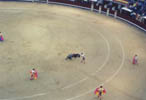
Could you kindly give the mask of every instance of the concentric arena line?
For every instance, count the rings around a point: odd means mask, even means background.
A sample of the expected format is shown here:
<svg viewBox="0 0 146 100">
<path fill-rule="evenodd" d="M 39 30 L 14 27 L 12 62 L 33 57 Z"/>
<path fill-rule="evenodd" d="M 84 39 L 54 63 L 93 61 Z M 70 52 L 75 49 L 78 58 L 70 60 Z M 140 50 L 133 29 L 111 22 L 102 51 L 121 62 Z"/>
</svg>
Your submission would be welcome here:
<svg viewBox="0 0 146 100">
<path fill-rule="evenodd" d="M 104 62 L 98 69 L 99 70 L 97 70 L 90 75 L 94 75 L 104 68 L 104 67 L 108 61 L 110 56 L 110 46 L 109 41 L 104 37 L 105 36 L 100 33 L 96 33 L 98 34 L 102 37 L 105 42 L 106 40 L 107 49 L 107 53 L 108 51 L 106 58 Z M 86 77 L 76 82 L 66 86 L 62 88 L 63 90 L 66 89 L 70 88 L 81 83 L 82 82 L 86 81 L 89 77 Z"/>
<path fill-rule="evenodd" d="M 110 55 L 110 46 L 109 42 L 102 34 L 98 33 L 106 42 L 107 48 L 107 52 L 108 50 L 107 56 L 104 62 L 99 68 L 97 71 L 96 69 L 96 73 L 100 71 L 106 64 L 108 62 Z M 47 95 L 47 93 L 41 93 L 32 95 L 28 96 L 20 97 L 5 99 L 0 99 L 1 100 L 19 100 L 32 98 L 42 96 Z M 83 78 L 83 79 L 79 81 L 74 83 L 62 88 L 63 89 L 71 88 L 72 87 L 79 84 L 80 83 L 81 83 L 87 80 L 88 79 L 90 78 L 88 77 L 87 77 Z M 95 73 L 90 74 L 93 75 L 95 75 Z M 84 93 L 83 95 L 85 95 Z M 68 100 L 68 99 L 67 98 L 67 100 Z M 69 98 L 69 100 L 70 100 L 70 99 Z M 72 99 L 71 98 L 71 100 L 72 100 Z"/>
<path fill-rule="evenodd" d="M 123 66 L 124 62 L 125 54 L 124 49 L 120 40 L 118 39 L 120 43 L 121 49 L 122 47 L 122 51 L 123 57 L 122 62 L 120 66 L 116 72 L 108 79 L 103 83 L 103 84 L 107 83 L 113 79 L 119 72 Z M 98 33 L 106 42 L 107 46 L 108 53 L 106 58 L 104 62 L 99 68 L 96 72 L 98 72 L 105 66 L 109 59 L 110 55 L 110 45 L 108 41 L 103 35 Z M 19 100 L 32 98 L 42 96 L 49 94 L 47 92 L 45 93 L 41 93 L 28 96 L 19 97 L 6 99 L 0 99 L 1 100 Z M 92 91 L 96 88 L 92 89 L 86 92 L 74 97 L 67 99 L 65 100 L 72 100 L 86 95 L 87 94 L 92 92 Z M 85 78 L 81 80 L 76 83 L 72 84 L 73 85 L 68 86 L 68 88 L 76 85 L 88 79 L 90 77 L 85 77 Z M 95 73 L 92 73 L 92 75 L 95 75 Z M 65 87 L 64 88 L 65 90 Z"/>
<path fill-rule="evenodd" d="M 117 77 L 115 76 L 119 73 L 123 66 L 125 61 L 125 53 L 124 48 L 121 42 L 118 38 L 116 38 L 119 42 L 120 46 L 122 50 L 122 60 L 120 65 L 116 72 L 110 77 L 102 84 L 101 84 L 90 90 L 86 92 L 79 95 L 75 96 L 71 98 L 65 99 L 66 100 L 73 100 L 79 98 L 88 94 L 94 91 L 96 87 L 100 87 L 98 86 L 103 85 L 109 82 L 115 77 Z"/>
<path fill-rule="evenodd" d="M 105 36 L 100 33 L 96 33 L 99 34 L 101 36 L 106 43 L 107 47 L 107 54 L 106 58 L 104 62 L 98 69 L 99 70 L 97 70 L 93 73 L 90 75 L 95 75 L 95 73 L 96 73 L 103 69 L 107 62 L 108 62 L 110 55 L 110 46 L 109 41 L 104 37 Z M 4 99 L 0 99 L 1 100 L 19 100 L 32 98 L 42 96 L 47 95 L 47 91 L 46 93 L 32 94 L 34 95 L 19 97 Z M 88 77 L 86 77 L 74 83 L 64 87 L 61 89 L 65 89 L 70 88 L 79 84 L 87 80 L 88 79 L 90 78 Z M 0 9 L 1 10 L 27 10 L 30 8 L 20 8 L 22 9 L 18 8 L 20 9 L 16 8 L 6 8 L 4 9 Z"/>
</svg>

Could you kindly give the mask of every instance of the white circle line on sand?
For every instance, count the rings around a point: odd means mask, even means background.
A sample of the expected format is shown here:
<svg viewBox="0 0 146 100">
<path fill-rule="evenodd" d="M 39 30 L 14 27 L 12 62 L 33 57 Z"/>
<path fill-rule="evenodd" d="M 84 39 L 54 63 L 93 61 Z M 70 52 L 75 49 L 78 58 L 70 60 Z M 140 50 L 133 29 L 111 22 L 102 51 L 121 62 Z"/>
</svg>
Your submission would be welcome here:
<svg viewBox="0 0 146 100">
<path fill-rule="evenodd" d="M 120 40 L 118 39 L 117 39 L 119 42 L 122 50 L 122 54 L 123 58 L 122 56 L 122 61 L 119 68 L 118 69 L 115 73 L 102 84 L 98 85 L 101 86 L 99 85 L 104 85 L 104 84 L 109 82 L 110 81 L 115 77 L 117 77 L 115 76 L 119 73 L 123 66 L 125 61 L 125 52 L 122 44 Z M 34 94 L 36 95 L 22 97 L 16 98 L 4 99 L 0 99 L 1 100 L 16 100 L 20 99 L 18 100 L 25 99 L 41 96 L 48 94 L 46 93 L 40 93 L 38 94 Z M 68 99 L 65 100 L 73 100 L 86 95 L 87 94 L 88 94 L 94 91 L 96 87 L 86 92 L 81 94 Z"/>
<path fill-rule="evenodd" d="M 109 42 L 102 34 L 98 33 L 100 35 L 101 35 L 102 38 L 106 41 L 108 54 L 107 55 L 106 59 L 99 69 L 96 71 L 96 73 L 102 69 L 108 61 L 109 60 L 110 52 L 110 46 Z M 18 100 L 30 98 L 41 96 L 48 94 L 46 93 L 38 93 L 40 94 L 35 94 L 31 96 L 27 96 L 14 98 L 4 99 L 0 99 L 1 100 Z M 90 77 L 87 77 L 83 78 L 83 79 L 79 81 L 74 83 L 60 89 L 65 89 L 70 88 L 88 79 Z M 95 75 L 93 72 L 91 75 Z"/>
<path fill-rule="evenodd" d="M 60 89 L 64 89 L 63 90 L 74 86 L 88 79 L 88 77 L 86 77 L 84 78 L 79 81 L 72 84 L 66 86 Z"/>
<path fill-rule="evenodd" d="M 18 100 L 31 98 L 41 96 L 48 94 L 46 93 L 38 93 L 40 94 L 36 94 L 29 96 L 20 97 L 14 98 L 4 99 L 0 99 L 1 100 Z"/>
<path fill-rule="evenodd" d="M 97 34 L 100 34 L 105 41 L 106 41 L 107 47 L 108 51 L 107 49 L 108 53 L 106 59 L 103 64 L 102 64 L 98 70 L 96 70 L 96 73 L 100 71 L 105 65 L 108 61 L 110 56 L 110 46 L 109 42 L 103 35 L 99 33 Z M 95 73 L 90 74 L 93 75 L 95 75 Z"/>
<path fill-rule="evenodd" d="M 18 100 L 22 99 L 26 99 L 40 96 L 46 95 L 48 93 L 38 93 L 40 94 L 36 94 L 29 96 L 20 97 L 14 98 L 4 99 L 0 99 L 1 100 L 16 100 L 20 99 Z M 69 99 L 65 99 L 68 100 L 72 100 L 76 98 L 78 98 L 85 95 L 86 94 L 87 94 L 93 91 L 95 89 L 93 89 L 89 91 L 80 95 L 74 97 Z M 113 79 L 118 73 L 118 72 L 114 74 L 113 77 L 112 77 L 106 81 L 104 82 L 106 83 Z M 106 62 L 106 63 L 105 63 L 100 67 L 104 67 L 105 65 L 106 64 L 109 58 L 107 55 L 107 57 L 108 59 L 104 61 Z M 87 79 L 89 77 L 82 79 L 81 82 Z M 99 68 L 96 72 L 100 71 L 102 68 Z M 103 35 L 100 34 L 100 35 L 104 37 Z M 18 8 L 14 9 L 15 10 Z M 109 48 L 108 51 L 110 50 Z M 119 69 L 118 71 L 120 71 Z M 94 75 L 93 73 L 92 75 Z M 8 10 L 9 10 L 9 9 L 8 8 Z M 104 39 L 105 39 L 106 38 L 104 38 Z M 109 47 L 110 47 L 110 46 L 109 45 Z M 109 55 L 110 57 L 110 54 Z M 120 67 L 120 69 L 121 69 L 121 68 Z M 79 83 L 79 82 L 78 81 L 78 83 Z M 103 84 L 104 84 L 104 83 L 103 82 Z"/>
<path fill-rule="evenodd" d="M 117 71 L 109 78 L 102 84 L 103 85 L 106 83 L 110 82 L 114 77 L 117 77 L 115 76 L 119 73 L 123 66 L 125 61 L 125 52 L 122 44 L 120 40 L 118 38 L 117 40 L 119 41 L 121 49 L 122 49 L 122 54 L 123 58 L 122 56 L 122 61 Z M 71 98 L 65 99 L 66 100 L 73 100 L 79 98 L 88 94 L 94 91 L 96 87 L 92 89 L 86 92 L 79 95 L 75 96 Z M 98 86 L 97 87 L 101 86 L 100 85 Z"/>
<path fill-rule="evenodd" d="M 107 62 L 108 62 L 110 55 L 110 46 L 109 41 L 104 37 L 105 36 L 100 33 L 97 33 L 104 39 L 102 40 L 106 41 L 107 49 L 107 53 L 108 51 L 106 58 L 104 62 L 99 68 L 100 69 L 96 70 L 93 74 L 92 72 L 91 75 L 96 75 L 96 73 L 103 69 Z M 66 86 L 62 88 L 63 90 L 66 89 L 70 88 L 79 84 L 82 82 L 86 81 L 89 77 L 86 77 L 76 82 Z"/>
<path fill-rule="evenodd" d="M 125 53 L 124 48 L 120 40 L 116 38 L 117 40 L 118 41 L 119 41 L 122 51 L 122 54 L 123 58 L 120 66 L 117 71 L 113 74 L 113 76 L 106 80 L 105 83 L 109 82 L 110 81 L 119 73 L 123 66 L 125 61 Z"/>
<path fill-rule="evenodd" d="M 100 33 L 97 33 L 104 39 L 102 40 L 106 41 L 107 49 L 107 53 L 108 51 L 106 58 L 104 62 L 99 68 L 98 70 L 97 70 L 93 73 L 90 75 L 94 75 L 98 72 L 103 69 L 104 65 L 105 66 L 109 59 L 110 55 L 110 46 L 109 41 L 104 37 L 105 36 Z M 4 99 L 0 99 L 1 100 L 14 100 L 23 99 L 36 97 L 45 95 L 48 93 L 41 93 L 39 94 L 35 94 L 31 96 L 27 96 L 14 98 Z M 60 89 L 64 89 L 62 90 L 70 88 L 79 84 L 87 80 L 89 77 L 86 77 L 72 84 L 66 86 Z M 15 9 L 5 9 L 6 10 L 18 10 L 16 9 L 18 8 L 13 8 Z M 19 10 L 26 10 L 22 8 L 23 9 L 18 9 Z M 0 10 L 5 10 L 3 9 L 1 9 Z M 28 9 L 30 8 L 25 8 Z"/>
<path fill-rule="evenodd" d="M 0 8 L 0 10 L 29 10 L 31 8 Z"/>
</svg>

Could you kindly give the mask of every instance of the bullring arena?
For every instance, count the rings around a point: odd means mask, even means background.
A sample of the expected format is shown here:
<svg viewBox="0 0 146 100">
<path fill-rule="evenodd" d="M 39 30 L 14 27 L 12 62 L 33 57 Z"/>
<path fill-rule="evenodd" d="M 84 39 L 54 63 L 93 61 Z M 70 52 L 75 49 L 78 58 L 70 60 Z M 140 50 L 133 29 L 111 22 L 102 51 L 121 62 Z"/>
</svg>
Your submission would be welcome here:
<svg viewBox="0 0 146 100">
<path fill-rule="evenodd" d="M 59 5 L 21 2 L 0 2 L 0 30 L 3 34 L 5 40 L 0 43 L 0 100 L 98 100 L 97 96 L 93 92 L 98 86 L 103 85 L 107 92 L 103 97 L 103 100 L 146 100 L 146 75 L 145 71 L 146 59 L 146 36 L 145 32 L 125 22 L 104 15 L 89 11 L 76 8 L 68 7 Z M 66 61 L 65 58 L 69 53 L 80 53 L 84 51 L 86 58 L 86 64 L 80 63 L 80 59 L 74 59 L 71 61 Z M 37 68 L 39 76 L 37 80 L 29 80 L 30 76 L 29 71 L 33 68 Z M 139 61 L 138 65 L 132 65 L 132 59 L 135 54 L 138 54 Z"/>
</svg>

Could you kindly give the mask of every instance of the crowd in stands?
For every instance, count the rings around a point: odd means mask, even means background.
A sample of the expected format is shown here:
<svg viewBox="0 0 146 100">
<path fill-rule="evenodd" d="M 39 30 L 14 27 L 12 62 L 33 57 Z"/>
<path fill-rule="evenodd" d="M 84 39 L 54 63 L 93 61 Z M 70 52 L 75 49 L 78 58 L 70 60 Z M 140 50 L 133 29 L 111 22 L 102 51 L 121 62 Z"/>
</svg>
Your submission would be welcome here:
<svg viewBox="0 0 146 100">
<path fill-rule="evenodd" d="M 91 8 L 91 1 L 95 1 L 94 6 L 94 8 L 98 10 L 100 6 L 101 8 L 102 6 L 102 11 L 107 11 L 107 9 L 109 9 L 111 14 L 114 14 L 115 11 L 117 11 L 117 14 L 118 16 L 133 22 L 134 23 L 140 25 L 140 26 L 145 28 L 146 30 L 146 0 L 48 0 L 48 1 L 65 3 L 75 5 Z M 28 0 L 13 0 L 15 1 L 30 1 Z M 124 10 L 130 11 L 124 15 Z M 45 0 L 33 0 L 36 1 L 47 1 Z M 11 1 L 12 1 L 12 0 L 8 0 Z M 1 1 L 3 0 L 0 0 Z M 126 9 L 123 9 L 124 8 Z"/>
<path fill-rule="evenodd" d="M 128 15 L 132 18 L 130 19 L 134 19 L 145 24 L 146 26 L 146 0 L 119 0 L 124 2 L 121 3 L 116 1 L 120 1 L 118 0 L 97 0 L 96 5 L 97 6 L 104 5 L 105 10 L 106 9 L 108 8 L 112 10 L 113 11 L 117 10 L 118 11 L 121 13 L 122 13 L 122 9 L 123 7 L 128 9 L 126 10 L 130 10 L 129 14 L 127 14 L 128 17 Z"/>
<path fill-rule="evenodd" d="M 127 6 L 127 7 L 133 11 L 133 12 L 142 16 L 146 16 L 146 0 L 129 0 L 129 2 Z"/>
<path fill-rule="evenodd" d="M 130 9 L 132 12 L 130 13 L 130 16 L 134 19 L 138 20 L 139 21 L 144 23 L 144 20 L 146 20 L 146 0 L 130 0 L 128 1 L 129 3 L 127 4 L 127 8 Z M 145 18 L 145 19 L 144 19 Z M 146 24 L 146 23 L 145 24 Z"/>
<path fill-rule="evenodd" d="M 103 11 L 105 11 L 106 13 L 107 9 L 110 9 L 110 13 L 114 14 L 115 11 L 117 11 L 119 16 L 122 17 L 123 17 L 129 20 L 130 21 L 132 21 L 137 24 L 137 23 L 141 22 L 140 23 L 141 26 L 145 25 L 144 27 L 146 27 L 146 4 L 146 0 L 97 0 L 94 4 L 95 6 L 94 7 L 95 9 L 99 9 L 99 6 L 101 6 Z M 79 7 L 80 6 L 91 7 L 87 5 L 91 5 L 91 1 L 93 0 L 70 0 L 68 1 L 74 2 L 75 6 L 77 4 L 79 3 Z M 127 12 L 124 16 L 125 11 L 123 10 L 127 10 L 128 14 Z M 65 0 L 61 0 L 63 1 Z M 76 4 L 75 3 L 76 1 Z M 126 9 L 123 9 L 124 8 Z"/>
</svg>

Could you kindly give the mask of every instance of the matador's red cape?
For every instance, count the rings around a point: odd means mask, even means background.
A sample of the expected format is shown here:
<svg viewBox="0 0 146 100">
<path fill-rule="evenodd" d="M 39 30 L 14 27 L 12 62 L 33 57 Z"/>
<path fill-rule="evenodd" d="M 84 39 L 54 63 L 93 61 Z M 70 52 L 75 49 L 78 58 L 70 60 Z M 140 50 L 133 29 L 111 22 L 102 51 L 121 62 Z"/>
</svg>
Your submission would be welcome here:
<svg viewBox="0 0 146 100">
<path fill-rule="evenodd" d="M 99 95 L 100 90 L 102 93 L 102 95 L 106 93 L 106 90 L 103 88 L 95 88 L 97 89 L 93 92 L 97 95 Z"/>
</svg>

